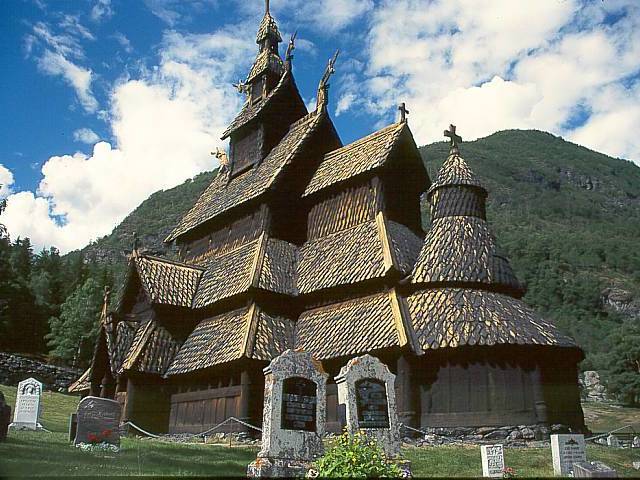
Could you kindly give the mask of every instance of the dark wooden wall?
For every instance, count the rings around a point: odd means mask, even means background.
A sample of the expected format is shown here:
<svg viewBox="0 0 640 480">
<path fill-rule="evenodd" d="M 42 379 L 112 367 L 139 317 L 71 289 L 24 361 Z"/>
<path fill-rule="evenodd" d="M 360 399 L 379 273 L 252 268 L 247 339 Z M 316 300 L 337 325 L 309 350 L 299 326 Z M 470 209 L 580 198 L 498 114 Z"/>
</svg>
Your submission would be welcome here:
<svg viewBox="0 0 640 480">
<path fill-rule="evenodd" d="M 261 124 L 254 128 L 244 130 L 236 134 L 232 135 L 230 145 L 232 176 L 237 175 L 253 165 L 257 164 L 262 160 L 263 156 L 264 130 Z"/>
</svg>

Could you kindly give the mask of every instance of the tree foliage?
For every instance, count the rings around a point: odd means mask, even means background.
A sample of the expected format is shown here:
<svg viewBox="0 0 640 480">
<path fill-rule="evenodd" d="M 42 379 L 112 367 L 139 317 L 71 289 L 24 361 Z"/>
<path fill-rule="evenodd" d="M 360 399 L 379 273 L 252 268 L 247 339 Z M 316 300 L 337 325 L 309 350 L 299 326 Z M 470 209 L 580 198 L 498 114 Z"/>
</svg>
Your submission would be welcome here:
<svg viewBox="0 0 640 480">
<path fill-rule="evenodd" d="M 610 351 L 606 356 L 606 362 L 607 384 L 610 392 L 616 395 L 628 404 L 635 406 L 640 405 L 640 324 L 632 321 L 626 321 L 617 327 L 610 335 Z"/>
</svg>

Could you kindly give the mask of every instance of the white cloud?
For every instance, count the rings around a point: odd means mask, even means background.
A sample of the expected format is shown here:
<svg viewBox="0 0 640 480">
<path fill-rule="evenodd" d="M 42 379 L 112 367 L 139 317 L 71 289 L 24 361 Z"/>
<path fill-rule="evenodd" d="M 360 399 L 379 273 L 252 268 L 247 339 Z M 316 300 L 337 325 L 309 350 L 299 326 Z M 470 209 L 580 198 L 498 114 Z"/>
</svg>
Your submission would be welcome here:
<svg viewBox="0 0 640 480">
<path fill-rule="evenodd" d="M 12 236 L 29 236 L 37 248 L 54 244 L 64 252 L 84 246 L 88 241 L 109 233 L 127 214 L 152 193 L 160 189 L 170 188 L 199 173 L 215 167 L 215 158 L 209 154 L 220 142 L 221 133 L 238 109 L 241 101 L 230 82 L 247 69 L 246 63 L 239 68 L 238 61 L 246 62 L 256 50 L 251 37 L 243 34 L 242 27 L 231 28 L 208 35 L 185 35 L 168 31 L 163 40 L 159 65 L 135 79 L 123 79 L 111 90 L 109 118 L 115 145 L 105 142 L 96 143 L 91 154 L 78 153 L 50 157 L 42 167 L 43 177 L 36 196 L 29 192 L 20 192 L 9 196 L 7 210 L 1 218 Z"/>
<path fill-rule="evenodd" d="M 0 199 L 6 198 L 11 192 L 11 186 L 14 182 L 14 178 L 12 172 L 1 164 L 0 165 Z"/>
<path fill-rule="evenodd" d="M 76 142 L 79 142 L 92 145 L 98 142 L 100 138 L 94 131 L 88 128 L 83 128 L 73 131 L 73 137 Z"/>
<path fill-rule="evenodd" d="M 34 55 L 36 47 L 41 47 L 35 56 L 37 64 L 41 71 L 49 75 L 62 77 L 68 85 L 72 87 L 80 103 L 86 112 L 95 113 L 98 108 L 98 103 L 92 91 L 92 83 L 95 76 L 90 69 L 80 66 L 76 62 L 85 58 L 84 51 L 78 38 L 82 38 L 86 40 L 94 40 L 93 35 L 79 23 L 77 17 L 66 15 L 60 23 L 60 27 L 64 29 L 64 34 L 54 34 L 49 26 L 41 21 L 33 25 L 33 34 L 28 35 L 25 40 L 26 49 L 29 55 Z"/>
<path fill-rule="evenodd" d="M 94 21 L 98 22 L 109 18 L 113 16 L 114 12 L 111 4 L 111 0 L 97 0 L 91 10 L 90 14 L 90 18 Z"/>
<path fill-rule="evenodd" d="M 51 75 L 60 75 L 75 91 L 78 99 L 83 107 L 87 112 L 94 113 L 98 107 L 98 103 L 91 90 L 92 76 L 91 70 L 83 68 L 70 61 L 61 54 L 46 49 L 38 61 L 38 67 L 44 72 Z"/>
<path fill-rule="evenodd" d="M 543 0 L 527 4 L 527 8 L 510 0 L 439 1 L 417 0 L 386 0 L 372 13 L 365 61 L 367 68 L 365 82 L 346 81 L 341 87 L 338 112 L 357 106 L 371 113 L 395 111 L 396 104 L 404 100 L 411 111 L 410 122 L 419 144 L 440 140 L 442 131 L 450 122 L 458 124 L 463 138 L 472 139 L 506 128 L 539 128 L 566 136 L 587 146 L 614 155 L 630 158 L 640 163 L 640 139 L 630 135 L 615 134 L 614 120 L 629 125 L 636 121 L 640 100 L 637 95 L 640 51 L 640 4 L 631 0 L 586 3 L 576 1 Z M 578 108 L 587 113 L 584 126 L 574 116 Z M 613 87 L 624 101 L 608 102 Z M 612 137 L 597 132 L 612 132 Z"/>
<path fill-rule="evenodd" d="M 129 39 L 125 35 L 120 32 L 116 32 L 111 36 L 124 48 L 125 52 L 130 53 L 133 51 L 133 47 Z"/>
</svg>

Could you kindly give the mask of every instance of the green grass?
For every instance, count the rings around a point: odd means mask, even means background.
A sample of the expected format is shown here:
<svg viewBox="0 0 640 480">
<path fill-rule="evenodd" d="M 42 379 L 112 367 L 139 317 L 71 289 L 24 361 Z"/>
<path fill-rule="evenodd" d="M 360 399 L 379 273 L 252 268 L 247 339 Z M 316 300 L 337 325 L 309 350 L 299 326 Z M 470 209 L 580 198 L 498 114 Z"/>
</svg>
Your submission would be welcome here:
<svg viewBox="0 0 640 480">
<path fill-rule="evenodd" d="M 628 425 L 633 425 L 634 432 L 640 432 L 640 409 L 636 408 L 623 407 L 600 403 L 591 403 L 583 403 L 583 409 L 585 416 L 585 422 L 590 429 L 595 432 L 607 432 Z M 631 429 L 625 429 L 620 433 L 630 433 Z"/>
<path fill-rule="evenodd" d="M 134 438 L 123 438 L 119 454 L 101 454 L 79 451 L 67 441 L 68 416 L 76 408 L 79 398 L 74 396 L 44 392 L 41 423 L 51 432 L 22 432 L 10 431 L 6 442 L 0 444 L 0 479 L 22 476 L 97 476 L 101 475 L 192 476 L 244 476 L 248 465 L 255 457 L 258 449 L 254 447 L 172 443 Z M 480 447 L 474 446 L 441 446 L 439 447 L 403 448 L 403 455 L 412 462 L 414 475 L 418 477 L 481 477 Z M 529 449 L 507 448 L 505 452 L 505 465 L 515 468 L 519 477 L 553 476 L 550 448 Z M 627 449 L 614 449 L 588 444 L 587 457 L 591 460 L 599 460 L 617 470 L 620 476 L 638 476 L 638 471 L 632 470 L 631 463 L 640 460 L 640 451 Z M 627 423 L 630 418 L 639 412 L 607 406 L 587 405 L 585 412 L 599 411 L 596 420 L 601 424 L 590 424 L 614 426 Z M 14 406 L 16 388 L 0 385 L 0 389 L 10 405 Z"/>
</svg>

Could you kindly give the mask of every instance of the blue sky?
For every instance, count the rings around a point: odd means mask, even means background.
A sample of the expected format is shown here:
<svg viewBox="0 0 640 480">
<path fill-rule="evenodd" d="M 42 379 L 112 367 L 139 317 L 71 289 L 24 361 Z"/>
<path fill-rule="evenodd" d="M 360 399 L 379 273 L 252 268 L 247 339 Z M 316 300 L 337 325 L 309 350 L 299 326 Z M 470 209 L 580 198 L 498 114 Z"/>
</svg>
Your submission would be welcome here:
<svg viewBox="0 0 640 480">
<path fill-rule="evenodd" d="M 0 94 L 0 197 L 8 198 L 8 208 L 0 219 L 13 237 L 29 236 L 38 247 L 54 245 L 67 252 L 107 233 L 153 191 L 175 185 L 216 164 L 209 152 L 224 144 L 218 137 L 242 104 L 231 83 L 244 78 L 256 53 L 255 33 L 264 9 L 264 0 L 76 0 L 72 1 L 6 0 L 0 3 L 0 35 L 3 70 Z M 299 30 L 293 70 L 304 100 L 312 107 L 319 77 L 335 48 L 341 50 L 330 94 L 330 111 L 345 144 L 395 120 L 397 104 L 404 100 L 410 111 L 410 124 L 419 145 L 441 140 L 442 129 L 454 122 L 465 139 L 474 139 L 508 128 L 534 128 L 546 130 L 593 149 L 640 163 L 640 140 L 635 132 L 640 122 L 640 2 L 633 0 L 582 1 L 578 0 L 440 0 L 271 0 L 271 10 L 286 41 L 292 30 Z"/>
</svg>

